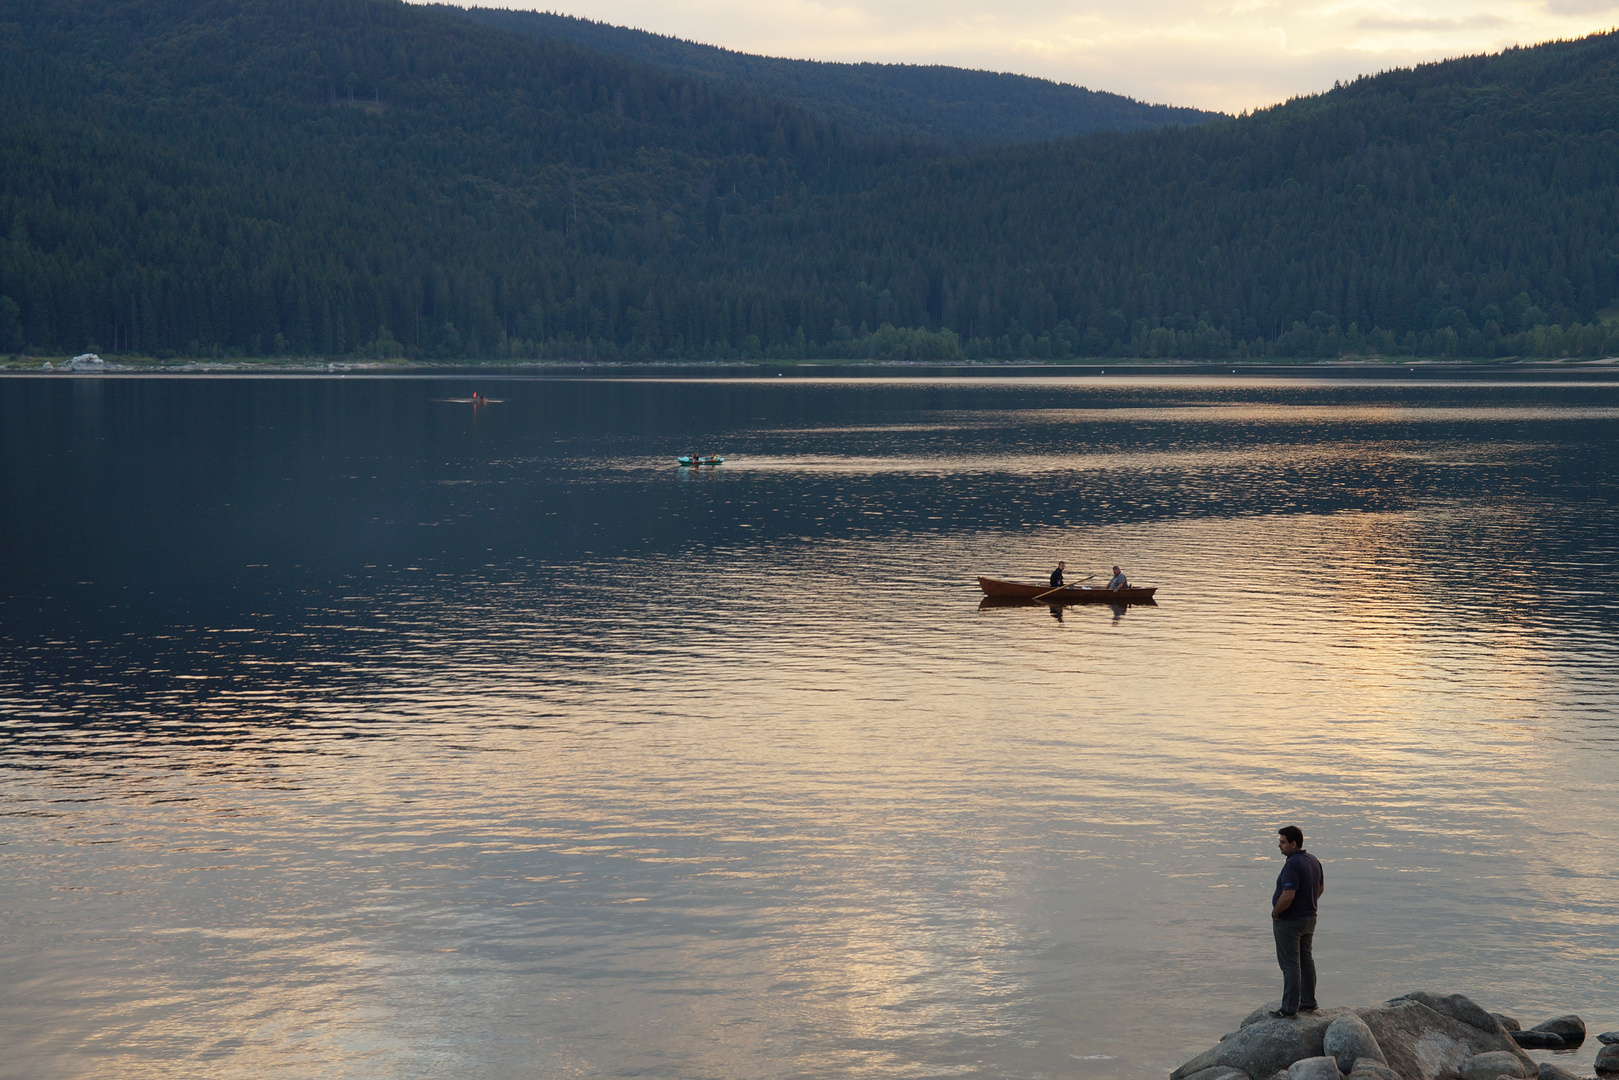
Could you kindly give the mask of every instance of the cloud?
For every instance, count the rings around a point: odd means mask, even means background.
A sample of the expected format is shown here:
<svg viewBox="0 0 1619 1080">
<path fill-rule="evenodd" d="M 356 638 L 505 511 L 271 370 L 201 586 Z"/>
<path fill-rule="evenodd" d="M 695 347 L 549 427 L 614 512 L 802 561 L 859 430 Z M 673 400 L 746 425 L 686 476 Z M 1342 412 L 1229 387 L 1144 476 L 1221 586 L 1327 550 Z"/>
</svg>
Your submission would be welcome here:
<svg viewBox="0 0 1619 1080">
<path fill-rule="evenodd" d="M 1550 0 L 1546 6 L 1548 11 L 1555 15 L 1570 16 L 1580 16 L 1610 12 L 1619 7 L 1619 3 L 1614 0 Z"/>
<path fill-rule="evenodd" d="M 1355 26 L 1361 29 L 1402 30 L 1415 32 L 1448 31 L 1481 28 L 1495 28 L 1508 25 L 1507 20 L 1497 15 L 1482 14 L 1463 18 L 1408 18 L 1368 16 L 1357 20 Z"/>
<path fill-rule="evenodd" d="M 1257 11 L 1280 8 L 1282 0 L 1235 0 L 1235 2 L 1223 7 L 1210 8 L 1210 14 L 1216 15 L 1239 16 L 1253 13 Z"/>
</svg>

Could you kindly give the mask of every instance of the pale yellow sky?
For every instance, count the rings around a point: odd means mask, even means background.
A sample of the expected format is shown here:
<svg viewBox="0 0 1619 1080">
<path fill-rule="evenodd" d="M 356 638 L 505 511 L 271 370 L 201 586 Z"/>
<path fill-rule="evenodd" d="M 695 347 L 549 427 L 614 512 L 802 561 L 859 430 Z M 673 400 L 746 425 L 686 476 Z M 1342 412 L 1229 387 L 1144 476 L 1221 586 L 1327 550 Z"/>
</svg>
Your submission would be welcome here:
<svg viewBox="0 0 1619 1080">
<path fill-rule="evenodd" d="M 821 60 L 938 63 L 1030 74 L 1160 102 L 1238 112 L 1329 88 L 1335 80 L 1419 62 L 1604 31 L 1619 23 L 1619 0 L 1136 0 L 1131 4 L 1097 0 L 698 0 L 572 0 L 564 9 L 522 0 L 460 0 L 484 6 L 536 7 L 759 54 Z"/>
</svg>

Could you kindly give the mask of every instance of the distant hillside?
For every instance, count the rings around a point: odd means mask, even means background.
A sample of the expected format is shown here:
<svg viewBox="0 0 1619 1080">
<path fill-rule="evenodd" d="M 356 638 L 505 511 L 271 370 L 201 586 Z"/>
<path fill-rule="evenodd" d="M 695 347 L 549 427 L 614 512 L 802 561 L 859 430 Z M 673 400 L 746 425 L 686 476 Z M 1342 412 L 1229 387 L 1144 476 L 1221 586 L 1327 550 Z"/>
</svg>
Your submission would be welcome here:
<svg viewBox="0 0 1619 1080">
<path fill-rule="evenodd" d="M 597 22 L 550 13 L 450 6 L 443 9 L 477 23 L 542 38 L 560 40 L 793 104 L 866 135 L 923 139 L 962 147 L 998 145 L 1061 138 L 1103 131 L 1126 131 L 1205 122 L 1223 115 L 1191 108 L 1146 104 L 1123 96 L 1024 76 L 940 66 L 828 63 L 757 56 Z"/>
<path fill-rule="evenodd" d="M 950 154 L 935 144 L 852 136 L 845 127 L 788 103 L 552 39 L 537 39 L 391 0 L 0 0 L 0 351 L 205 355 L 632 358 L 1266 356 L 1413 353 L 1454 356 L 1619 354 L 1619 321 L 1604 321 L 1619 293 L 1619 35 L 1610 34 L 1386 73 L 1247 117 Z"/>
<path fill-rule="evenodd" d="M 351 354 L 358 350 L 448 357 L 494 355 L 521 341 L 616 339 L 626 298 L 638 301 L 671 273 L 683 278 L 691 255 L 790 196 L 864 190 L 891 171 L 903 151 L 854 141 L 830 123 L 792 108 L 569 45 L 484 28 L 395 0 L 0 0 L 0 263 L 0 347 L 156 353 Z"/>
<path fill-rule="evenodd" d="M 782 249 L 782 278 L 849 266 L 848 323 L 943 326 L 961 336 L 969 355 L 1334 356 L 1344 352 L 1460 356 L 1619 355 L 1619 32 L 1386 72 L 1245 117 L 1208 124 L 1005 149 L 906 169 L 921 179 L 896 179 L 793 223 L 796 233 L 817 239 Z"/>
</svg>

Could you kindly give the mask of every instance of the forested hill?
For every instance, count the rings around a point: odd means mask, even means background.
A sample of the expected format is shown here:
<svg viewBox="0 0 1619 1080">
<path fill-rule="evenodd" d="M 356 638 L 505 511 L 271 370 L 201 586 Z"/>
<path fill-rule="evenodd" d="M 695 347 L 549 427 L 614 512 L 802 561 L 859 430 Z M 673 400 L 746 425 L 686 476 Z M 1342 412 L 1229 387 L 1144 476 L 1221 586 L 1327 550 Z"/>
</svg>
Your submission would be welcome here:
<svg viewBox="0 0 1619 1080">
<path fill-rule="evenodd" d="M 947 155 L 912 141 L 865 139 L 795 106 L 558 41 L 536 39 L 390 0 L 0 0 L 0 350 L 186 355 L 634 358 L 840 357 L 1297 356 L 1408 352 L 1461 356 L 1619 353 L 1619 331 L 1602 317 L 1619 295 L 1619 36 L 1608 35 L 1391 72 L 1239 119 Z"/>
<path fill-rule="evenodd" d="M 947 326 L 988 355 L 1334 356 L 1344 352 L 1484 356 L 1619 355 L 1619 32 L 1385 73 L 1246 117 L 1197 127 L 1084 139 L 921 166 L 922 181 L 889 181 L 823 222 L 829 238 L 820 256 L 799 245 L 790 269 L 802 274 L 855 250 L 868 290 L 860 320 Z M 873 315 L 887 289 L 887 314 Z"/>
<path fill-rule="evenodd" d="M 1197 109 L 1143 103 L 1124 96 L 1025 76 L 934 65 L 828 63 L 757 56 L 564 15 L 504 9 L 445 7 L 445 11 L 481 24 L 562 41 L 643 62 L 673 73 L 701 78 L 740 91 L 780 99 L 837 122 L 858 134 L 924 139 L 961 148 L 1053 139 L 1104 131 L 1124 131 L 1205 122 L 1222 115 Z"/>
<path fill-rule="evenodd" d="M 455 358 L 604 334 L 595 324 L 609 308 L 615 328 L 654 281 L 689 278 L 693 256 L 719 257 L 722 225 L 768 215 L 778 202 L 869 189 L 903 162 L 907 148 L 859 141 L 802 111 L 566 44 L 492 30 L 393 0 L 0 0 L 0 277 L 0 351 L 18 347 L 196 354 L 214 351 L 346 355 L 360 348 Z"/>
</svg>

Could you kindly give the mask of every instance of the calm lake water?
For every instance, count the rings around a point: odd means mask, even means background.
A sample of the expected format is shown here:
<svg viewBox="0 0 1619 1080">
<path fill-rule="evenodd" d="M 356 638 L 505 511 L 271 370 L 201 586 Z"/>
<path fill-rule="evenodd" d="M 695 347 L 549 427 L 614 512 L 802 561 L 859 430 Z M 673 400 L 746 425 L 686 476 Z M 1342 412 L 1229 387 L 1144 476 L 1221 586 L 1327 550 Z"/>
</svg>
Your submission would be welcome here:
<svg viewBox="0 0 1619 1080">
<path fill-rule="evenodd" d="M 1574 1010 L 1597 1032 L 1619 1024 L 1619 386 L 1242 380 L 714 381 L 62 377 L 0 379 L 0 1077 L 694 1078 L 992 1077 L 1157 1080 L 1279 991 L 1267 916 L 1279 824 L 1298 823 L 1329 874 L 1317 946 L 1325 1005 L 1369 1003 L 1417 988 L 1466 993 L 1527 1023 Z M 1080 578 L 1116 563 L 1159 592 L 1157 607 L 980 609 L 977 574 L 1040 581 L 1061 557 Z M 694 474 L 671 461 L 686 450 L 724 452 L 726 465 Z M 1596 1042 L 1558 1063 L 1588 1071 Z"/>
</svg>

